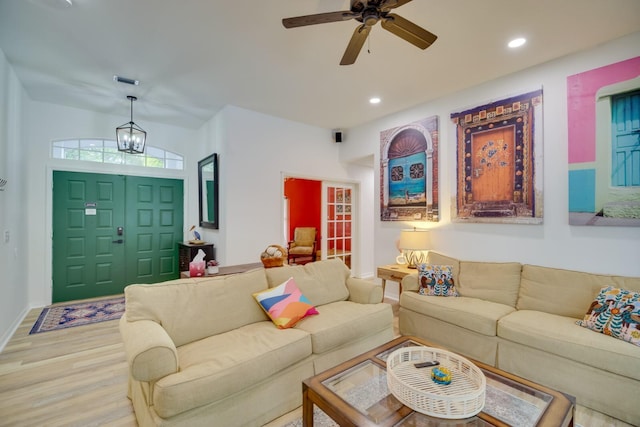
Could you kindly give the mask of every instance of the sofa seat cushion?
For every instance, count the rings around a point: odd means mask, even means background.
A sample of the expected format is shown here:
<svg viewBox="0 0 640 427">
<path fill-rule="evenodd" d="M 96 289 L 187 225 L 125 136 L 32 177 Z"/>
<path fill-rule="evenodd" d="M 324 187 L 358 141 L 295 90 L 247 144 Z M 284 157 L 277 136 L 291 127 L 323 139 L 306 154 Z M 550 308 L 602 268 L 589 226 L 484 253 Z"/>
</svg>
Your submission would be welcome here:
<svg viewBox="0 0 640 427">
<path fill-rule="evenodd" d="M 361 304 L 348 301 L 340 301 L 315 307 L 320 314 L 315 316 L 307 317 L 296 325 L 295 329 L 303 330 L 311 334 L 313 353 L 321 354 L 334 349 L 375 334 L 389 327 L 393 322 L 393 313 L 390 305 L 385 303 L 371 304 Z"/>
<path fill-rule="evenodd" d="M 498 324 L 498 334 L 501 338 L 528 346 L 600 369 L 601 369 L 640 381 L 640 348 L 629 343 L 601 334 L 591 331 L 576 324 L 577 319 L 548 313 L 528 310 L 522 310 L 513 313 L 501 319 Z"/>
<path fill-rule="evenodd" d="M 497 336 L 497 321 L 504 316 L 516 310 L 512 306 L 475 298 L 463 297 L 464 296 L 454 298 L 420 295 L 414 292 L 402 292 L 399 305 L 404 308 L 478 333 L 489 336 Z"/>
<path fill-rule="evenodd" d="M 153 401 L 156 411 L 161 417 L 165 418 L 223 399 L 248 388 L 298 362 L 312 354 L 311 340 L 309 334 L 301 330 L 293 329 L 279 330 L 269 321 L 259 322 L 184 345 L 178 348 L 179 372 L 161 379 L 155 383 Z"/>
</svg>

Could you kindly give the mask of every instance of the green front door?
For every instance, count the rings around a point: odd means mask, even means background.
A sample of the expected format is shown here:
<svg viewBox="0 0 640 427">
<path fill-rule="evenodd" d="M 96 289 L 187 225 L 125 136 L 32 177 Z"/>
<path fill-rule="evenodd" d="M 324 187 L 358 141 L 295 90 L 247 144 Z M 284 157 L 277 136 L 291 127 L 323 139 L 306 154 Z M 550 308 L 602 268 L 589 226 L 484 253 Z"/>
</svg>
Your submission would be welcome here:
<svg viewBox="0 0 640 427">
<path fill-rule="evenodd" d="M 53 171 L 53 302 L 75 300 L 122 293 L 125 286 L 132 283 L 153 283 L 178 278 L 177 242 L 182 241 L 183 231 L 183 180 L 71 172 Z"/>
</svg>

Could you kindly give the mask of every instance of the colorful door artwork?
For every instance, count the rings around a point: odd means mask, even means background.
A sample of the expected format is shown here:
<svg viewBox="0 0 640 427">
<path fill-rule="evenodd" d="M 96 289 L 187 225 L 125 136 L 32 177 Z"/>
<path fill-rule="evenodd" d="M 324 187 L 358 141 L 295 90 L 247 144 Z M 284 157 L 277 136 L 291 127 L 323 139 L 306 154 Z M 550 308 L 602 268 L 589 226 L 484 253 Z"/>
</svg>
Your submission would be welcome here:
<svg viewBox="0 0 640 427">
<path fill-rule="evenodd" d="M 433 116 L 402 126 L 385 130 L 380 133 L 380 217 L 381 221 L 428 221 L 437 222 L 439 218 L 438 185 L 439 181 L 438 170 L 439 117 Z"/>
<path fill-rule="evenodd" d="M 541 224 L 543 219 L 542 164 L 542 89 L 491 102 L 451 114 L 452 122 L 455 128 L 457 147 L 457 180 L 456 211 L 452 220 L 459 222 L 485 222 Z"/>
<path fill-rule="evenodd" d="M 514 166 L 513 162 L 514 154 L 514 127 L 512 126 L 474 134 L 472 140 L 472 162 L 473 166 L 472 181 L 472 192 L 474 201 L 495 201 L 510 200 L 513 194 L 514 186 Z"/>
</svg>

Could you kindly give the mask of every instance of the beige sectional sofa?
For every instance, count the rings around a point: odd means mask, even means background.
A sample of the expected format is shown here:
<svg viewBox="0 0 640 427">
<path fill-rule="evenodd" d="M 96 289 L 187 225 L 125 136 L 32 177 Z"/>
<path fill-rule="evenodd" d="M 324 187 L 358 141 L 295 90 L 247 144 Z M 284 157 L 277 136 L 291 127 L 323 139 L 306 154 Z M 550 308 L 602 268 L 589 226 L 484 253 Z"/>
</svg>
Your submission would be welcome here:
<svg viewBox="0 0 640 427">
<path fill-rule="evenodd" d="M 419 294 L 418 272 L 403 278 L 399 312 L 399 326 L 401 335 L 413 335 L 424 338 L 449 349 L 520 376 L 575 396 L 578 404 L 591 408 L 634 425 L 640 425 L 640 347 L 577 325 L 576 321 L 582 319 L 602 287 L 611 286 L 640 292 L 640 278 L 593 274 L 510 262 L 500 263 L 463 261 L 431 251 L 428 258 L 428 264 L 452 266 L 454 283 L 460 297 L 427 296 Z"/>
<path fill-rule="evenodd" d="M 303 380 L 394 338 L 391 306 L 382 302 L 382 287 L 376 283 L 350 277 L 350 270 L 338 259 L 294 266 L 255 270 L 235 275 L 217 278 L 184 279 L 151 285 L 130 285 L 125 289 L 126 311 L 119 322 L 129 369 L 129 393 L 140 426 L 260 426 L 300 406 Z M 278 329 L 254 299 L 253 294 L 279 285 L 292 276 L 299 288 L 320 313 L 304 318 L 291 329 Z"/>
</svg>

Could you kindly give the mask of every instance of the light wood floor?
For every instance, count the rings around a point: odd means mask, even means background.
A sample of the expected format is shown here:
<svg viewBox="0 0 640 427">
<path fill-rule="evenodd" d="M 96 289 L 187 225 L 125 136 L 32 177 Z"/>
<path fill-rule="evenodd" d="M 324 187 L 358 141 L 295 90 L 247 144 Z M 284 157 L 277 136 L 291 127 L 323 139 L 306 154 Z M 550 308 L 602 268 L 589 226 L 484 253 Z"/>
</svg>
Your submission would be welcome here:
<svg viewBox="0 0 640 427">
<path fill-rule="evenodd" d="M 118 320 L 31 335 L 28 334 L 42 310 L 34 309 L 27 316 L 0 355 L 0 426 L 15 426 L 19 427 L 42 426 L 53 427 L 122 426 L 133 427 L 137 425 L 131 404 L 126 395 L 127 370 L 123 347 L 118 329 Z M 629 425 L 579 406 L 576 413 L 576 424 L 586 427 L 629 427 Z M 389 300 L 394 306 L 394 311 L 397 315 L 397 302 Z M 278 421 L 268 425 L 277 426 L 283 424 Z M 294 413 L 287 417 L 299 416 Z"/>
</svg>

